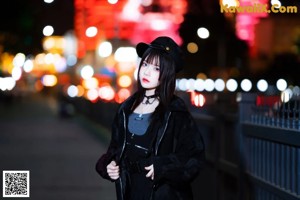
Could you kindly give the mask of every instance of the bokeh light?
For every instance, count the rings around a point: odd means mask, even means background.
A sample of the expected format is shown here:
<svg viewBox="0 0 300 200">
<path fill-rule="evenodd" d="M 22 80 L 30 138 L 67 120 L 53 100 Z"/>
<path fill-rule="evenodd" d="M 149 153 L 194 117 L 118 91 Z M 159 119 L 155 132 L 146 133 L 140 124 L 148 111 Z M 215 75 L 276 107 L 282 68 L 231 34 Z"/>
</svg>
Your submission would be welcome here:
<svg viewBox="0 0 300 200">
<path fill-rule="evenodd" d="M 214 86 L 216 90 L 220 92 L 224 91 L 225 87 L 225 83 L 222 79 L 218 79 L 216 80 L 215 81 Z"/>
<path fill-rule="evenodd" d="M 192 42 L 190 42 L 189 44 L 188 42 L 187 48 L 188 52 L 193 53 L 197 53 L 198 51 L 198 45 L 196 43 Z"/>
<path fill-rule="evenodd" d="M 228 91 L 232 92 L 236 91 L 238 86 L 237 81 L 233 79 L 229 79 L 226 83 L 226 87 Z"/>
<path fill-rule="evenodd" d="M 115 4 L 119 1 L 117 0 L 106 0 L 109 1 L 107 2 L 111 4 Z"/>
<path fill-rule="evenodd" d="M 242 90 L 246 92 L 249 92 L 252 88 L 252 84 L 250 80 L 248 79 L 244 79 L 243 81 L 242 79 L 241 86 Z"/>
<path fill-rule="evenodd" d="M 49 75 L 45 74 L 47 75 L 42 76 L 41 80 L 43 85 L 48 87 L 52 87 L 56 85 L 57 83 L 57 77 L 54 75 Z"/>
<path fill-rule="evenodd" d="M 48 25 L 44 27 L 43 30 L 43 35 L 46 36 L 51 36 L 54 32 L 54 28 L 50 25 Z"/>
<path fill-rule="evenodd" d="M 24 71 L 28 73 L 32 71 L 34 66 L 33 63 L 33 61 L 28 59 L 28 60 L 25 61 L 23 68 Z"/>
<path fill-rule="evenodd" d="M 268 84 L 266 80 L 262 79 L 258 81 L 257 84 L 257 89 L 261 92 L 265 92 L 268 88 Z"/>
<path fill-rule="evenodd" d="M 199 28 L 197 31 L 197 35 L 202 39 L 207 39 L 209 36 L 210 35 L 208 29 L 203 27 Z"/>
<path fill-rule="evenodd" d="M 91 27 L 90 27 L 86 29 L 86 33 L 85 33 L 87 37 L 95 37 L 97 35 L 98 31 L 99 30 L 95 27 L 93 26 Z"/>
<path fill-rule="evenodd" d="M 280 91 L 284 91 L 287 87 L 287 82 L 283 79 L 279 79 L 276 83 L 277 89 Z"/>
<path fill-rule="evenodd" d="M 98 51 L 98 55 L 101 57 L 105 57 L 103 58 L 110 56 L 112 53 L 112 44 L 110 42 L 104 41 L 106 42 L 102 42 L 99 46 Z"/>
<path fill-rule="evenodd" d="M 292 99 L 293 94 L 292 90 L 288 88 L 288 89 L 285 90 L 281 92 L 281 93 L 280 97 L 282 102 L 286 103 L 286 102 L 290 101 L 291 97 Z"/>
<path fill-rule="evenodd" d="M 15 80 L 19 80 L 21 78 L 22 74 L 22 69 L 18 67 L 14 67 L 12 71 L 12 78 Z"/>
<path fill-rule="evenodd" d="M 206 79 L 204 82 L 204 86 L 206 91 L 211 92 L 214 90 L 214 85 L 215 87 L 214 82 L 212 79 Z"/>
<path fill-rule="evenodd" d="M 132 82 L 131 78 L 127 75 L 123 75 L 119 77 L 118 80 L 118 85 L 121 87 L 125 87 L 123 88 L 129 87 L 132 83 Z"/>
<path fill-rule="evenodd" d="M 198 91 L 203 91 L 205 88 L 205 84 L 203 79 L 196 79 L 194 86 L 195 90 Z"/>
<path fill-rule="evenodd" d="M 67 90 L 67 93 L 69 97 L 76 97 L 78 94 L 78 88 L 74 85 L 70 85 Z"/>
<path fill-rule="evenodd" d="M 93 70 L 92 66 L 88 65 L 85 65 L 81 70 L 80 72 L 81 76 L 83 79 L 87 79 L 92 77 L 94 73 L 94 68 Z"/>
</svg>

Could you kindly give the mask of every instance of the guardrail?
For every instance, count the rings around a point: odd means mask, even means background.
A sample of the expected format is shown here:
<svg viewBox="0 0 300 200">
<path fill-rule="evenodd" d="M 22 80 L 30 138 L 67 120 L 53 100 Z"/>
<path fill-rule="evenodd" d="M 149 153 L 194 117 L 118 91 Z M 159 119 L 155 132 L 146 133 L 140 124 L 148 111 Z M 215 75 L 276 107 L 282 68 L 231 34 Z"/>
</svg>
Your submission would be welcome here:
<svg viewBox="0 0 300 200">
<path fill-rule="evenodd" d="M 300 102 L 296 101 L 275 107 L 274 104 L 263 104 L 258 105 L 258 96 L 255 94 L 240 94 L 232 95 L 220 94 L 213 98 L 217 100 L 211 104 L 209 111 L 204 112 L 210 114 L 204 114 L 199 111 L 193 114 L 205 138 L 207 149 L 207 156 L 210 163 L 209 167 L 205 169 L 205 174 L 209 174 L 213 180 L 207 181 L 207 177 L 201 183 L 201 173 L 194 184 L 196 199 L 201 199 L 204 194 L 207 199 L 224 199 L 283 200 L 293 200 L 300 199 L 300 149 L 299 108 Z M 206 185 L 204 190 L 200 189 L 205 183 L 210 185 Z M 235 98 L 237 103 L 233 103 Z"/>
<path fill-rule="evenodd" d="M 300 199 L 300 151 L 299 106 L 300 101 L 296 98 L 286 103 L 279 106 L 278 101 L 272 105 L 256 105 L 252 103 L 241 104 L 240 110 L 247 109 L 252 111 L 248 115 L 248 119 L 243 120 L 241 123 L 245 147 L 246 169 L 247 176 L 250 178 L 254 188 L 252 196 L 256 199 L 276 199 L 293 200 Z"/>
</svg>

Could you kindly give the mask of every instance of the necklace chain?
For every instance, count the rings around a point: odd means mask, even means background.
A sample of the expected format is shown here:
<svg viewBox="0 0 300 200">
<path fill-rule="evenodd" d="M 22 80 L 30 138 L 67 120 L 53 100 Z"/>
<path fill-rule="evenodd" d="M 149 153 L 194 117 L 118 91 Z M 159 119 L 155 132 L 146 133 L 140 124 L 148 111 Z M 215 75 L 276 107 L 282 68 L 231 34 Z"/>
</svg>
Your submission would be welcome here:
<svg viewBox="0 0 300 200">
<path fill-rule="evenodd" d="M 148 105 L 152 105 L 157 99 L 157 95 L 155 94 L 153 95 L 148 96 L 144 95 L 144 96 L 146 99 L 145 103 L 144 101 L 143 101 L 140 103 L 147 106 Z M 138 117 L 135 118 L 135 120 L 143 120 L 143 117 L 142 117 L 144 113 L 144 106 L 141 106 L 141 112 Z"/>
</svg>

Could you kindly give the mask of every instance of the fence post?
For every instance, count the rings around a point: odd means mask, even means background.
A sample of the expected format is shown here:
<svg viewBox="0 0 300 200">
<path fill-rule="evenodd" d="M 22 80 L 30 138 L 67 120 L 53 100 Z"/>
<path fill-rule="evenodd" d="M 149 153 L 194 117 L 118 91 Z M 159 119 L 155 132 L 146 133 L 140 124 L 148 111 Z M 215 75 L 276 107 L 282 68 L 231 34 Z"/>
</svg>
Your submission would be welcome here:
<svg viewBox="0 0 300 200">
<path fill-rule="evenodd" d="M 249 181 L 247 180 L 247 176 L 245 176 L 245 173 L 247 168 L 246 164 L 248 163 L 246 159 L 247 159 L 245 148 L 244 136 L 242 132 L 242 123 L 248 120 L 249 120 L 250 117 L 252 113 L 253 106 L 257 105 L 256 104 L 256 94 L 254 93 L 238 93 L 236 97 L 236 100 L 238 104 L 238 117 L 236 135 L 238 143 L 238 150 L 239 150 L 238 154 L 239 176 L 238 175 L 239 180 L 238 180 L 240 188 L 239 190 L 238 199 L 247 199 L 247 195 L 249 197 L 248 193 L 252 191 L 249 188 Z M 251 191 L 246 191 L 246 190 L 250 190 Z"/>
</svg>

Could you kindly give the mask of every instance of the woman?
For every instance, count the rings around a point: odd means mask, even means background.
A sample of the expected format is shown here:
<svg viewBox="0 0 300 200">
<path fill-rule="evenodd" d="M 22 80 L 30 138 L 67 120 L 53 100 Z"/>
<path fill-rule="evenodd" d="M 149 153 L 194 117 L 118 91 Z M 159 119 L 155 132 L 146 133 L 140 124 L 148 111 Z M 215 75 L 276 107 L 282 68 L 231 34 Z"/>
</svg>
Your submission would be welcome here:
<svg viewBox="0 0 300 200">
<path fill-rule="evenodd" d="M 141 59 L 138 72 L 137 92 L 122 103 L 115 117 L 112 128 L 112 138 L 107 152 L 101 156 L 96 165 L 97 172 L 104 178 L 116 182 L 117 196 L 118 200 L 131 200 L 154 199 L 159 200 L 192 199 L 192 192 L 190 184 L 197 175 L 204 162 L 204 144 L 201 136 L 194 121 L 186 107 L 182 99 L 174 95 L 175 87 L 176 73 L 182 69 L 183 62 L 179 46 L 170 37 L 158 37 L 149 44 L 143 43 L 139 43 L 136 48 L 138 54 Z"/>
</svg>

